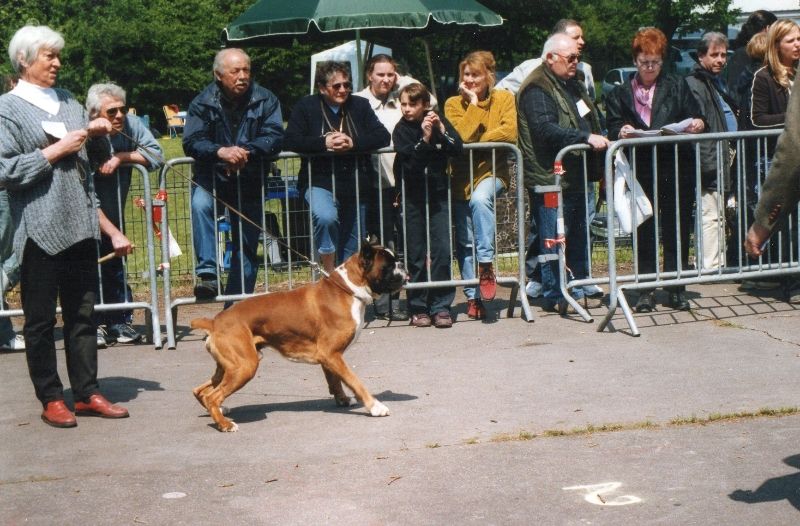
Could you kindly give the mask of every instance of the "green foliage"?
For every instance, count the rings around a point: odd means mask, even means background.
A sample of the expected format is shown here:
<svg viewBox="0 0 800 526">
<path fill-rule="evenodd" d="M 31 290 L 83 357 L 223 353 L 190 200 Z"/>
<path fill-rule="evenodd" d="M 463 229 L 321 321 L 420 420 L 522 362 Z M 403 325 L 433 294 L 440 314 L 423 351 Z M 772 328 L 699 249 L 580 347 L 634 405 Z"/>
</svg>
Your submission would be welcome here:
<svg viewBox="0 0 800 526">
<path fill-rule="evenodd" d="M 252 4 L 254 0 L 6 0 L 0 3 L 0 44 L 5 51 L 9 39 L 19 27 L 30 22 L 48 25 L 62 32 L 66 41 L 59 84 L 82 99 L 91 83 L 107 80 L 117 82 L 128 91 L 129 104 L 135 106 L 140 114 L 149 114 L 155 127 L 164 130 L 162 105 L 173 103 L 185 108 L 196 94 L 213 79 L 211 69 L 214 54 L 221 48 L 221 30 Z M 631 37 L 640 26 L 658 25 L 670 38 L 679 26 L 686 29 L 717 29 L 732 21 L 736 13 L 729 10 L 730 0 L 483 0 L 483 4 L 502 15 L 505 21 L 500 28 L 449 27 L 428 35 L 437 85 L 445 87 L 439 94 L 442 99 L 454 92 L 458 61 L 468 52 L 477 49 L 493 50 L 499 71 L 509 71 L 521 61 L 540 54 L 542 44 L 554 23 L 564 16 L 582 21 L 587 39 L 586 57 L 598 72 L 630 61 L 628 49 Z M 341 42 L 306 42 L 301 38 L 293 42 L 279 41 L 262 47 L 252 46 L 244 48 L 252 55 L 254 78 L 277 94 L 288 116 L 290 104 L 308 92 L 311 54 Z M 415 33 L 387 33 L 376 42 L 388 45 L 414 76 L 428 83 L 424 46 Z M 10 73 L 9 64 L 3 60 L 0 73 Z"/>
</svg>

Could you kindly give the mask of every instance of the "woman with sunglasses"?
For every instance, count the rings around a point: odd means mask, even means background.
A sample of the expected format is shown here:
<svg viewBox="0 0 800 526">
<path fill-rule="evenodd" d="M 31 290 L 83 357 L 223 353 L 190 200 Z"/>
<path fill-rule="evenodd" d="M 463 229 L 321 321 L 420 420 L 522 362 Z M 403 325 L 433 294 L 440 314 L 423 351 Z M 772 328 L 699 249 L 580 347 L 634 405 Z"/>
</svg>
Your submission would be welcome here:
<svg viewBox="0 0 800 526">
<path fill-rule="evenodd" d="M 637 71 L 611 92 L 606 99 L 608 138 L 612 140 L 630 138 L 635 130 L 657 130 L 668 124 L 680 122 L 688 118 L 693 119 L 685 131 L 689 133 L 701 133 L 705 128 L 700 109 L 685 80 L 665 73 L 662 68 L 667 48 L 667 39 L 659 29 L 646 28 L 636 33 L 632 43 L 632 55 Z M 649 146 L 636 148 L 635 175 L 650 200 L 654 202 L 656 184 L 658 189 L 657 200 L 661 235 L 656 235 L 655 218 L 650 218 L 637 228 L 638 274 L 654 274 L 658 268 L 659 252 L 658 241 L 663 242 L 664 261 L 662 271 L 669 272 L 688 268 L 689 236 L 693 224 L 692 217 L 695 178 L 693 149 L 689 146 L 666 145 L 655 148 L 658 168 L 653 172 L 653 148 Z M 685 286 L 668 287 L 669 298 L 666 306 L 680 310 L 690 310 L 690 305 L 684 294 Z M 637 312 L 652 312 L 655 308 L 654 290 L 641 292 L 635 307 Z M 676 162 L 678 178 L 677 195 L 675 186 Z M 634 160 L 630 152 L 627 159 Z"/>
<path fill-rule="evenodd" d="M 298 186 L 310 207 L 313 226 L 313 243 L 323 269 L 328 272 L 358 250 L 360 240 L 364 237 L 365 216 L 363 199 L 374 185 L 370 179 L 378 177 L 366 152 L 388 146 L 391 139 L 390 134 L 379 120 L 366 99 L 351 96 L 352 87 L 348 64 L 340 62 L 324 62 L 317 65 L 316 78 L 318 93 L 304 97 L 295 104 L 288 122 L 284 142 L 284 149 L 300 153 L 331 153 L 325 156 L 303 157 L 299 174 Z"/>
<path fill-rule="evenodd" d="M 101 117 L 108 120 L 112 127 L 110 138 L 113 156 L 99 167 L 94 174 L 95 191 L 100 202 L 100 206 L 106 216 L 118 229 L 125 223 L 123 215 L 131 182 L 132 167 L 121 167 L 126 164 L 140 164 L 150 172 L 160 170 L 164 160 L 162 148 L 150 131 L 136 115 L 128 115 L 125 90 L 114 83 L 99 83 L 91 86 L 88 91 L 85 106 L 91 118 Z M 108 311 L 98 314 L 97 342 L 98 348 L 104 348 L 110 343 L 136 343 L 143 337 L 132 326 L 132 310 Z M 122 258 L 114 258 L 101 266 L 102 294 L 104 303 L 121 303 L 133 300 L 130 288 L 126 282 Z M 101 236 L 101 255 L 114 251 L 112 240 L 105 236 Z"/>
</svg>

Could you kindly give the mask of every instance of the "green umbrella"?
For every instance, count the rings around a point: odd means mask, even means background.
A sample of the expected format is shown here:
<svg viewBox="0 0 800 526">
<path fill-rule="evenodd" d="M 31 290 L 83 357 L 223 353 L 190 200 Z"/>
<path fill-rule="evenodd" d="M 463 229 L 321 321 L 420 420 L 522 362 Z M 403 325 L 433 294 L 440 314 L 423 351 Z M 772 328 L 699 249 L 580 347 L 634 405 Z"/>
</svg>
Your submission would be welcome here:
<svg viewBox="0 0 800 526">
<path fill-rule="evenodd" d="M 223 30 L 223 38 L 226 43 L 254 44 L 271 37 L 308 35 L 313 38 L 345 38 L 347 32 L 355 31 L 358 66 L 362 67 L 360 39 L 363 33 L 385 35 L 388 30 L 430 31 L 446 25 L 462 25 L 497 26 L 502 24 L 502 17 L 473 0 L 259 0 Z M 429 50 L 425 44 L 432 84 L 433 76 Z"/>
</svg>

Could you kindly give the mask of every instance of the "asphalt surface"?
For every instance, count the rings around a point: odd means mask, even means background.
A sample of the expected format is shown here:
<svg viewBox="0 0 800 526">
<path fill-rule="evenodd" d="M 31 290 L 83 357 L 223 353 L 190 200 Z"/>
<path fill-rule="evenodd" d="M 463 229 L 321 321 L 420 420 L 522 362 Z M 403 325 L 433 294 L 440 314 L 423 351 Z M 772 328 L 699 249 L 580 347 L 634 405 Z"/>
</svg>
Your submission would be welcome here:
<svg viewBox="0 0 800 526">
<path fill-rule="evenodd" d="M 336 408 L 318 367 L 291 363 L 268 351 L 255 379 L 225 403 L 240 429 L 236 434 L 219 433 L 190 392 L 214 371 L 199 334 L 188 331 L 188 320 L 199 313 L 214 314 L 219 306 L 198 306 L 178 311 L 183 335 L 175 350 L 156 350 L 149 346 L 119 345 L 100 351 L 100 386 L 109 399 L 127 406 L 132 417 L 120 421 L 80 417 L 77 429 L 54 429 L 42 423 L 22 353 L 0 353 L 0 390 L 5 409 L 0 418 L 0 524 L 360 524 L 791 525 L 800 524 L 800 382 L 800 309 L 768 295 L 750 296 L 727 284 L 691 288 L 694 311 L 680 314 L 660 306 L 653 315 L 637 315 L 641 337 L 626 335 L 622 316 L 615 317 L 616 333 L 596 333 L 596 325 L 543 312 L 534 306 L 535 323 L 504 317 L 505 302 L 498 299 L 489 305 L 498 318 L 487 322 L 465 320 L 463 303 L 456 306 L 457 323 L 448 331 L 371 321 L 345 358 L 368 387 L 392 412 L 385 418 L 368 417 L 362 406 Z"/>
</svg>

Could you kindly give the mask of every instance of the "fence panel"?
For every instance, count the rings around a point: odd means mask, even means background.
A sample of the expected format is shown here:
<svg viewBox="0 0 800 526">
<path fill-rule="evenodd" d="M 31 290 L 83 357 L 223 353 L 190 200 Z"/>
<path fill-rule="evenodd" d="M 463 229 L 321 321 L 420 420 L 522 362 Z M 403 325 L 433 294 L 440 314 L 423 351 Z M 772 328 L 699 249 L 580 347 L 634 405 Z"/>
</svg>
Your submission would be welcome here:
<svg viewBox="0 0 800 526">
<path fill-rule="evenodd" d="M 109 255 L 98 253 L 98 297 L 95 311 L 99 313 L 115 311 L 136 310 L 144 310 L 145 340 L 159 349 L 162 343 L 156 274 L 156 263 L 152 214 L 152 202 L 150 196 L 150 176 L 143 166 L 137 164 L 123 165 L 132 168 L 130 186 L 126 194 L 132 199 L 124 199 L 125 191 L 119 183 L 119 177 L 113 176 L 117 182 L 114 189 L 117 196 L 116 216 L 125 218 L 120 229 L 136 248 L 134 252 L 122 260 L 122 285 L 125 289 L 129 287 L 135 291 L 131 300 L 126 299 L 120 302 L 106 302 L 103 298 L 102 270 L 105 263 L 100 262 L 101 257 Z M 5 302 L 0 302 L 0 317 L 16 317 L 25 315 L 19 306 L 18 289 L 13 288 L 9 293 L 9 299 L 14 308 L 9 308 Z M 1 272 L 2 290 L 6 290 L 8 285 L 17 285 L 13 283 L 5 283 L 5 274 Z M 57 312 L 62 312 L 59 306 Z"/>
<path fill-rule="evenodd" d="M 586 321 L 593 319 L 569 294 L 570 290 L 586 284 L 608 284 L 610 294 L 608 310 L 597 331 L 607 328 L 619 304 L 633 335 L 639 334 L 632 311 L 623 292 L 627 290 L 645 293 L 661 286 L 675 292 L 690 284 L 789 276 L 799 271 L 797 251 L 799 230 L 796 217 L 771 242 L 774 248 L 756 261 L 748 259 L 742 247 L 769 164 L 776 140 L 781 130 L 759 131 L 628 139 L 614 142 L 606 154 L 604 179 L 606 200 L 602 227 L 595 223 L 593 232 L 606 234 L 607 274 L 579 280 L 564 280 L 562 286 L 565 296 Z M 614 206 L 621 202 L 615 192 L 615 157 L 620 150 L 625 152 L 634 178 L 640 181 L 653 206 L 653 217 L 636 229 L 637 235 L 622 233 Z M 589 151 L 589 146 L 580 145 L 563 149 L 556 160 L 574 151 Z M 632 198 L 626 202 L 628 215 L 635 220 L 639 213 Z M 562 250 L 560 256 L 561 275 L 565 276 Z M 703 164 L 702 159 L 711 159 L 716 165 Z M 700 149 L 711 145 L 705 157 Z M 592 226 L 584 235 L 592 236 Z"/>
<path fill-rule="evenodd" d="M 312 200 L 310 205 L 301 193 L 303 187 L 309 187 L 314 179 L 314 169 L 318 172 L 328 167 L 322 163 L 332 162 L 332 174 L 340 167 L 336 155 L 300 155 L 290 152 L 282 152 L 275 162 L 262 167 L 259 199 L 264 205 L 258 227 L 262 234 L 259 244 L 259 269 L 253 293 L 225 294 L 221 278 L 231 272 L 229 257 L 232 240 L 230 225 L 231 212 L 226 205 L 215 199 L 214 217 L 219 219 L 217 226 L 218 246 L 216 271 L 217 294 L 207 301 L 228 303 L 253 295 L 295 288 L 318 279 L 319 255 L 315 249 L 321 241 L 315 233 L 313 214 L 320 215 L 325 210 L 313 208 L 321 201 Z M 162 233 L 169 230 L 175 242 L 171 246 L 167 234 L 161 237 L 161 268 L 164 275 L 165 319 L 168 346 L 174 349 L 178 336 L 178 307 L 198 303 L 193 290 L 198 281 L 193 272 L 196 257 L 192 231 L 191 191 L 202 192 L 199 188 L 193 188 L 191 169 L 194 161 L 190 158 L 171 159 L 163 168 L 159 179 L 160 197 L 154 203 L 156 210 L 163 209 L 160 219 Z M 524 273 L 524 230 L 525 207 L 521 181 L 521 170 L 517 170 L 515 179 L 505 196 L 497 200 L 496 213 L 498 220 L 495 240 L 498 283 L 513 288 L 508 313 L 511 317 Z M 384 179 L 379 172 L 377 188 L 365 186 L 358 167 L 347 177 L 354 177 L 353 183 L 336 175 L 331 180 L 330 187 L 334 194 L 348 185 L 354 192 L 351 202 L 344 196 L 339 213 L 350 213 L 358 236 L 356 246 L 369 232 L 385 244 L 390 231 L 385 207 L 395 205 L 377 197 L 383 194 Z M 521 154 L 515 146 L 503 143 L 467 145 L 466 150 L 505 150 L 517 166 L 521 166 Z M 407 284 L 406 288 L 426 288 L 452 286 L 477 285 L 479 279 L 475 278 Z M 402 249 L 409 240 L 399 237 L 393 240 L 403 261 L 406 255 Z M 521 294 L 520 299 L 526 319 L 533 319 L 526 297 Z M 369 199 L 376 214 L 369 216 L 365 199 Z M 297 175 L 304 160 L 308 167 L 306 175 Z M 239 260 L 239 275 L 244 276 L 244 262 Z M 382 149 L 377 154 L 392 154 L 392 149 Z M 227 203 L 240 211 L 242 203 Z M 175 257 L 175 246 L 180 248 L 182 255 Z M 451 246 L 450 261 L 456 259 Z M 211 191 L 216 193 L 219 189 L 215 183 Z M 299 177 L 308 177 L 300 185 Z M 508 162 L 503 154 L 501 162 Z"/>
</svg>

